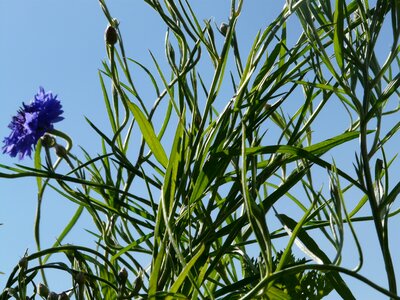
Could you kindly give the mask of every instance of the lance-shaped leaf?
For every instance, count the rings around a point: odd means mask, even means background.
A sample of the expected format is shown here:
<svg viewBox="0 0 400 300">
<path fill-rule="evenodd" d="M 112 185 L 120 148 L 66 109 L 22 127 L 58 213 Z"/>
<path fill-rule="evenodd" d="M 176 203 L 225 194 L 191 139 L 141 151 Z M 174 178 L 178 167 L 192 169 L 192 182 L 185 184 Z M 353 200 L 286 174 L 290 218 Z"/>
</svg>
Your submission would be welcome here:
<svg viewBox="0 0 400 300">
<path fill-rule="evenodd" d="M 344 23 L 344 1 L 342 0 L 336 0 L 336 7 L 334 15 L 334 50 L 336 59 L 338 64 L 341 69 L 343 68 L 343 49 L 344 29 L 343 31 Z"/>
<path fill-rule="evenodd" d="M 168 163 L 168 159 L 164 149 L 161 144 L 154 131 L 152 124 L 148 121 L 146 117 L 143 113 L 138 106 L 131 102 L 127 102 L 128 106 L 130 110 L 133 114 L 135 119 L 138 124 L 141 131 L 144 139 L 157 160 L 161 163 L 163 167 L 166 167 Z"/>
</svg>

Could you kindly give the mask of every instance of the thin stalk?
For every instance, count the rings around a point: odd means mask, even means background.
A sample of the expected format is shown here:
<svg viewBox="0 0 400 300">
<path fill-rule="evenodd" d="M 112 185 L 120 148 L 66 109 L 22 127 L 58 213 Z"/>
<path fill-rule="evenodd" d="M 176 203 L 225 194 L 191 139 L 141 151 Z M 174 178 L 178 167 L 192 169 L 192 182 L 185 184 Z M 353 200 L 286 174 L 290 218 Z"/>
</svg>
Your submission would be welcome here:
<svg viewBox="0 0 400 300">
<path fill-rule="evenodd" d="M 370 100 L 370 86 L 368 83 L 368 67 L 365 67 L 364 74 L 367 84 L 364 85 L 364 89 L 363 110 L 360 117 L 360 148 L 362 160 L 364 161 L 363 168 L 365 187 L 367 191 L 374 223 L 378 238 L 384 261 L 390 291 L 395 294 L 397 293 L 396 278 L 387 238 L 384 234 L 385 231 L 383 226 L 375 193 L 371 171 L 369 163 L 369 155 L 367 139 L 367 130 L 368 120 L 366 117 L 368 111 Z"/>
</svg>

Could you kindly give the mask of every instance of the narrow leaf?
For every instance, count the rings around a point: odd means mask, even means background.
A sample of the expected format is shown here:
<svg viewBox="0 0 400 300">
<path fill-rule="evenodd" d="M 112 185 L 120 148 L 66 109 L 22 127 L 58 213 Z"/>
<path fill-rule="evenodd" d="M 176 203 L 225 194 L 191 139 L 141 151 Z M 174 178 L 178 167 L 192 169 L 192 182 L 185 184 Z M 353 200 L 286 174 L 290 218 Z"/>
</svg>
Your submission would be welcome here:
<svg viewBox="0 0 400 300">
<path fill-rule="evenodd" d="M 337 62 L 341 70 L 342 68 L 343 70 L 343 47 L 344 29 L 343 31 L 344 23 L 344 0 L 336 0 L 336 6 L 334 16 L 334 51 Z"/>
<path fill-rule="evenodd" d="M 164 149 L 161 144 L 154 131 L 152 124 L 148 121 L 146 117 L 143 113 L 138 106 L 131 102 L 128 102 L 127 104 L 139 126 L 145 140 L 156 159 L 161 163 L 163 167 L 167 167 L 168 163 L 168 159 Z"/>
<path fill-rule="evenodd" d="M 204 252 L 205 248 L 204 244 L 202 244 L 200 248 L 197 252 L 191 259 L 183 269 L 179 276 L 178 277 L 175 281 L 170 290 L 171 292 L 176 293 L 184 281 L 188 276 L 191 269 L 196 262 L 202 254 Z"/>
</svg>

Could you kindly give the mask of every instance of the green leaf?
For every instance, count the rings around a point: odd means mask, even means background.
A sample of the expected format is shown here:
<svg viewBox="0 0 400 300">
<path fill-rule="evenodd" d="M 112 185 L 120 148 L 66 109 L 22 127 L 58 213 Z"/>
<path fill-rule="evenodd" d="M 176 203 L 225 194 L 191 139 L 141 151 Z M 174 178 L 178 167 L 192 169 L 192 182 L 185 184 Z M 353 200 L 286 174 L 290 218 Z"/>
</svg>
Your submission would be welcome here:
<svg viewBox="0 0 400 300">
<path fill-rule="evenodd" d="M 149 233 L 149 234 L 142 235 L 140 238 L 134 241 L 128 245 L 123 248 L 111 257 L 110 262 L 114 262 L 115 261 L 124 254 L 129 251 L 133 248 L 138 246 L 139 245 L 144 241 L 146 241 L 153 237 L 153 233 Z"/>
<path fill-rule="evenodd" d="M 352 132 L 346 132 L 342 134 L 336 136 L 310 146 L 303 148 L 307 151 L 315 155 L 320 155 L 325 153 L 331 149 L 339 145 L 357 138 L 359 137 L 359 132 L 355 131 L 350 131 Z M 368 134 L 374 132 L 371 130 L 367 132 Z"/>
<path fill-rule="evenodd" d="M 283 300 L 288 300 L 292 299 L 290 296 L 283 291 L 273 286 L 269 288 L 266 293 L 269 298 L 266 299 Z"/>
<path fill-rule="evenodd" d="M 219 159 L 215 157 L 211 157 L 204 165 L 196 181 L 190 200 L 191 204 L 203 197 L 206 190 L 214 179 L 222 175 L 221 173 L 224 171 L 229 163 L 229 159 Z"/>
<path fill-rule="evenodd" d="M 197 252 L 191 259 L 183 269 L 176 280 L 175 281 L 170 290 L 170 292 L 175 293 L 176 293 L 184 281 L 188 276 L 191 269 L 196 262 L 203 253 L 205 249 L 205 245 L 203 244 L 202 244 Z"/>
<path fill-rule="evenodd" d="M 327 152 L 331 149 L 346 142 L 350 141 L 359 137 L 359 132 L 353 131 L 351 132 L 346 132 L 342 134 L 336 136 L 310 146 L 302 148 L 286 145 L 272 145 L 266 146 L 250 147 L 246 148 L 246 155 L 272 154 L 277 153 L 284 153 L 291 154 L 288 158 L 289 161 L 295 160 L 301 158 L 307 158 L 312 160 L 314 156 L 319 156 Z M 219 155 L 225 155 L 229 157 L 240 155 L 240 149 L 227 149 L 229 150 L 224 150 L 217 153 Z M 370 130 L 368 134 L 374 132 Z M 309 157 L 310 154 L 313 157 Z"/>
<path fill-rule="evenodd" d="M 152 124 L 148 121 L 146 117 L 137 105 L 129 101 L 127 103 L 129 108 L 133 114 L 135 119 L 137 122 L 143 135 L 143 137 L 157 160 L 162 164 L 162 166 L 166 168 L 168 164 L 168 159 L 164 149 L 161 144 L 154 131 Z"/>
<path fill-rule="evenodd" d="M 311 252 L 313 257 L 314 256 L 315 256 L 319 258 L 322 262 L 326 263 L 330 263 L 329 257 L 320 249 L 318 245 L 308 234 L 305 230 L 300 230 L 297 236 L 299 240 L 303 243 L 306 249 L 308 250 L 307 253 Z M 278 214 L 279 220 L 292 231 L 293 231 L 297 224 L 297 222 L 292 219 L 291 218 L 284 214 Z"/>
<path fill-rule="evenodd" d="M 149 280 L 149 284 L 148 293 L 149 299 L 155 299 L 155 295 L 157 291 L 157 283 L 160 275 L 161 267 L 164 258 L 165 252 L 165 244 L 162 242 L 159 246 L 158 253 L 157 253 L 155 258 L 153 258 L 152 267 L 150 276 Z"/>
<path fill-rule="evenodd" d="M 344 0 L 336 0 L 336 6 L 334 16 L 334 51 L 337 62 L 341 70 L 342 68 L 343 70 L 343 49 L 344 29 L 343 31 L 344 23 L 344 13 L 343 15 L 344 7 Z"/>
<path fill-rule="evenodd" d="M 381 97 L 381 101 L 388 99 L 392 94 L 399 90 L 400 82 L 400 72 L 393 80 L 389 82 L 382 94 Z"/>
<path fill-rule="evenodd" d="M 332 85 L 327 84 L 310 82 L 302 80 L 296 80 L 295 83 L 300 84 L 306 87 L 310 86 L 313 87 L 323 90 L 328 91 L 330 91 L 340 95 L 341 94 L 346 95 L 346 91 L 345 90 Z"/>
<path fill-rule="evenodd" d="M 178 170 L 181 159 L 181 152 L 184 147 L 182 144 L 183 142 L 183 137 L 184 129 L 183 124 L 179 121 L 173 144 L 171 150 L 169 162 L 167 167 L 162 189 L 164 199 L 166 200 L 167 207 L 163 207 L 169 212 L 174 204 L 173 198 L 175 198 L 177 177 L 178 175 Z"/>
<path fill-rule="evenodd" d="M 256 77 L 254 81 L 252 90 L 250 91 L 252 92 L 257 89 L 257 90 L 261 90 L 262 82 L 266 81 L 271 72 L 275 62 L 281 50 L 281 44 L 277 44 L 273 50 L 271 52 L 269 56 L 267 56 L 265 61 L 261 69 Z"/>
<path fill-rule="evenodd" d="M 103 77 L 101 72 L 99 70 L 99 75 L 100 83 L 103 94 L 104 101 L 108 115 L 108 116 L 113 133 L 114 133 L 117 131 L 117 127 L 113 112 L 111 106 L 110 100 L 108 96 L 106 88 L 104 82 Z"/>
</svg>

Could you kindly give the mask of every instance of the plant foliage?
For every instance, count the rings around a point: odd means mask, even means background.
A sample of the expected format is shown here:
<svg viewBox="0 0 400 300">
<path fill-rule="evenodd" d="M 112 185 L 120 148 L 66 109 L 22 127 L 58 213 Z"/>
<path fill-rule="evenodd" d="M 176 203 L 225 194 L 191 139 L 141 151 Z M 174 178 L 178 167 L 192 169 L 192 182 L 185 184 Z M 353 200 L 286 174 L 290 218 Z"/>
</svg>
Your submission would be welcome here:
<svg viewBox="0 0 400 300">
<path fill-rule="evenodd" d="M 26 299 L 60 297 L 85 299 L 320 299 L 333 291 L 343 299 L 355 299 L 353 287 L 345 282 L 343 275 L 350 276 L 389 297 L 399 299 L 389 233 L 390 219 L 398 216 L 396 201 L 400 188 L 397 172 L 392 171 L 397 153 L 391 151 L 400 126 L 397 120 L 400 78 L 399 71 L 400 3 L 396 0 L 356 1 L 288 0 L 277 17 L 254 36 L 253 45 L 242 45 L 238 30 L 243 7 L 253 5 L 251 1 L 232 0 L 225 22 L 218 27 L 209 20 L 200 20 L 190 0 L 144 0 L 167 27 L 165 42 L 165 59 L 151 55 L 154 65 L 146 66 L 126 52 L 123 28 L 108 10 L 105 0 L 99 0 L 110 27 L 106 37 L 107 57 L 99 74 L 111 135 L 87 119 L 99 140 L 98 148 L 73 152 L 72 139 L 62 132 L 52 131 L 56 139 L 66 142 L 64 155 L 55 157 L 47 145 L 37 144 L 34 166 L 3 166 L 2 178 L 37 177 L 38 199 L 35 233 L 38 249 L 33 253 L 27 253 L 11 273 L 0 299 Z M 76 205 L 76 213 L 52 247 L 42 248 L 40 240 L 41 208 L 46 189 L 52 189 Z M 363 249 L 358 232 L 353 225 L 357 222 L 369 222 L 373 224 L 387 276 L 387 286 L 381 286 L 363 275 Z M 64 240 L 85 210 L 93 221 L 93 247 L 65 244 Z M 66 290 L 53 292 L 45 276 L 49 268 L 66 274 L 69 279 Z M 147 91 L 138 83 L 137 74 L 149 81 L 156 96 L 151 104 Z M 383 30 L 389 32 L 388 47 L 381 51 L 379 45 Z M 350 255 L 345 250 L 349 243 L 353 249 Z M 296 31 L 290 31 L 291 24 L 296 24 Z"/>
</svg>

